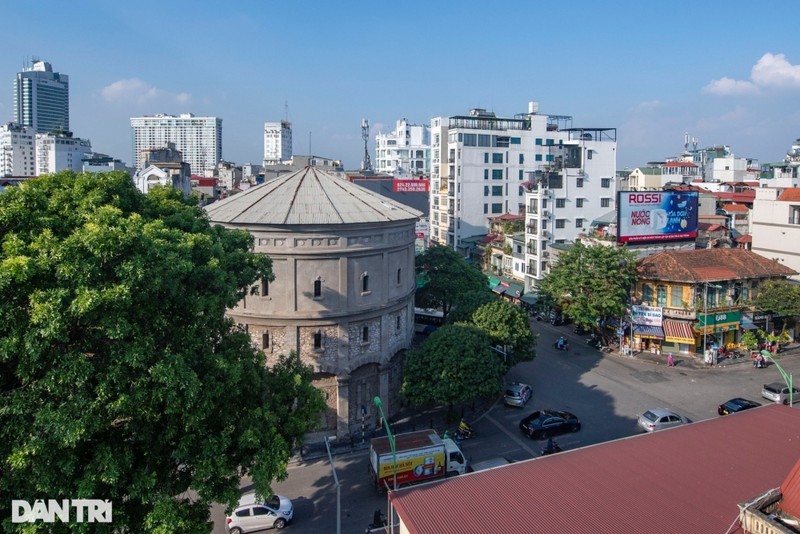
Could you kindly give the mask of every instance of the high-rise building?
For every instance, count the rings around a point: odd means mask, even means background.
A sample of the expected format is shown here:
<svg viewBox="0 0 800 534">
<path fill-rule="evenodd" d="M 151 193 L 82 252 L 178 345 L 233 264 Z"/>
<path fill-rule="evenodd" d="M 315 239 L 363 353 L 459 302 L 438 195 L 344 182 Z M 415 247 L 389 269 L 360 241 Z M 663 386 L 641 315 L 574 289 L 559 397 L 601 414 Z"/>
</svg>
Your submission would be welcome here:
<svg viewBox="0 0 800 534">
<path fill-rule="evenodd" d="M 36 133 L 69 132 L 69 85 L 68 76 L 53 71 L 51 64 L 40 60 L 35 60 L 32 66 L 24 68 L 22 72 L 17 73 L 14 83 L 14 121 L 20 125 L 32 127 Z"/>
<path fill-rule="evenodd" d="M 264 165 L 276 165 L 291 160 L 293 155 L 292 150 L 292 131 L 290 122 L 285 120 L 278 122 L 269 122 L 264 124 Z"/>
<path fill-rule="evenodd" d="M 387 134 L 376 134 L 375 139 L 376 150 L 375 171 L 381 173 L 394 174 L 399 176 L 408 175 L 430 175 L 430 127 L 426 125 L 419 125 L 409 124 L 406 119 L 397 120 L 395 131 Z"/>
<path fill-rule="evenodd" d="M 23 126 L 12 122 L 0 126 L 0 176 L 35 176 L 35 133 L 31 127 Z"/>
<path fill-rule="evenodd" d="M 183 153 L 183 161 L 190 165 L 191 172 L 203 176 L 212 176 L 217 164 L 222 158 L 222 119 L 215 117 L 197 117 L 190 113 L 178 116 L 162 114 L 151 116 L 134 117 L 130 119 L 133 136 L 133 158 L 137 170 L 143 169 L 147 159 L 147 150 L 163 148 L 168 143 L 174 143 L 176 149 Z"/>
</svg>

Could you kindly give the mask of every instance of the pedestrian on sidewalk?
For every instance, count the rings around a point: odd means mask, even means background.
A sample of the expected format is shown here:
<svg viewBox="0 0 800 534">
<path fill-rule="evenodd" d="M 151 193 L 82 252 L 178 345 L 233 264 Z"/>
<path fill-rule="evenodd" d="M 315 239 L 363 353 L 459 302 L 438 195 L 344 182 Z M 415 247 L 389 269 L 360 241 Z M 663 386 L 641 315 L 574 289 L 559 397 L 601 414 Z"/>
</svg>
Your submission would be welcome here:
<svg viewBox="0 0 800 534">
<path fill-rule="evenodd" d="M 670 353 L 672 352 L 668 353 L 667 362 L 669 367 L 674 367 L 675 365 L 672 353 Z"/>
</svg>

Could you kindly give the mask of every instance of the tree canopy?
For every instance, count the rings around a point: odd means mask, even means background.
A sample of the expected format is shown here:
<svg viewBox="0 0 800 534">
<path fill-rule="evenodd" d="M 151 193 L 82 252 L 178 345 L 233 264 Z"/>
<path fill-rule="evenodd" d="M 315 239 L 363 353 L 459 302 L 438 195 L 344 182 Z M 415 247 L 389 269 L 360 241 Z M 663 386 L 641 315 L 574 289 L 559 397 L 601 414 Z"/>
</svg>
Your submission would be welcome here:
<svg viewBox="0 0 800 534">
<path fill-rule="evenodd" d="M 498 300 L 498 296 L 490 291 L 483 288 L 479 290 L 469 291 L 462 293 L 457 296 L 447 317 L 447 323 L 452 324 L 459 322 L 471 322 L 472 316 L 478 308 L 484 305 Z"/>
<path fill-rule="evenodd" d="M 209 506 L 211 502 L 237 503 L 240 476 L 251 475 L 258 493 L 269 496 L 271 481 L 285 478 L 288 459 L 324 405 L 320 394 L 311 384 L 311 370 L 292 353 L 267 370 L 264 356 L 225 314 L 257 279 L 272 279 L 270 259 L 253 253 L 250 234 L 210 226 L 202 210 L 172 189 L 156 189 L 146 196 L 137 191 L 126 173 L 77 174 L 64 172 L 39 178 L 0 193 L 0 502 L 8 504 L 13 499 L 107 499 L 112 502 L 114 522 L 106 532 L 210 532 Z M 37 522 L 28 531 L 104 531 L 101 524 L 44 525 Z M 184 496 L 190 488 L 198 495 L 192 501 Z M 3 529 L 11 530 L 10 518 L 4 519 Z"/>
<path fill-rule="evenodd" d="M 523 310 L 505 300 L 496 299 L 479 307 L 472 315 L 471 322 L 485 333 L 490 339 L 493 345 L 500 345 L 507 352 L 506 359 L 506 364 L 509 368 L 520 362 L 533 360 L 535 353 L 535 345 L 537 341 L 537 336 L 531 330 L 527 313 Z"/>
<path fill-rule="evenodd" d="M 402 390 L 403 394 L 415 405 L 422 405 L 431 403 L 452 405 L 472 401 L 478 398 L 494 396 L 501 392 L 502 380 L 506 370 L 501 357 L 490 348 L 490 340 L 481 330 L 471 324 L 446 325 L 432 333 L 421 348 L 409 352 L 406 360 Z"/>
<path fill-rule="evenodd" d="M 539 289 L 560 306 L 564 314 L 579 324 L 589 327 L 596 325 L 596 320 L 605 317 L 619 317 L 624 314 L 629 291 L 635 279 L 636 256 L 623 247 L 586 246 L 581 243 L 576 243 L 566 250 L 559 253 L 557 262 L 539 284 Z"/>
<path fill-rule="evenodd" d="M 416 291 L 416 305 L 420 307 L 441 309 L 446 319 L 453 304 L 460 294 L 470 291 L 488 291 L 488 281 L 485 275 L 477 268 L 469 264 L 457 253 L 449 247 L 441 246 L 436 246 L 426 250 L 416 257 L 416 267 L 417 273 L 426 275 L 427 283 Z"/>
<path fill-rule="evenodd" d="M 770 280 L 761 284 L 753 301 L 753 305 L 758 309 L 766 312 L 770 312 L 785 316 L 793 316 L 800 315 L 800 286 L 785 280 Z"/>
</svg>

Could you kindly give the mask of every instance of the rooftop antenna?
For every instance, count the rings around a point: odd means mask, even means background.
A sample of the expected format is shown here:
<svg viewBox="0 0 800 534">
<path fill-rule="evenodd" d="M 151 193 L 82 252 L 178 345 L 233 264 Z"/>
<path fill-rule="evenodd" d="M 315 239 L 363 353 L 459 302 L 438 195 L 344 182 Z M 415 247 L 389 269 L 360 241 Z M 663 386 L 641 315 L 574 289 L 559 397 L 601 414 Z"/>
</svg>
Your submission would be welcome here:
<svg viewBox="0 0 800 534">
<path fill-rule="evenodd" d="M 684 135 L 684 147 L 685 151 L 688 151 L 689 141 L 689 136 L 688 132 L 685 132 Z"/>
<path fill-rule="evenodd" d="M 288 122 L 288 100 L 286 100 L 285 103 L 285 121 Z"/>
<path fill-rule="evenodd" d="M 363 171 L 373 171 L 372 166 L 369 154 L 368 148 L 369 128 L 369 124 L 368 119 L 364 118 L 361 123 L 362 135 L 364 143 L 364 158 L 362 162 L 361 169 Z"/>
</svg>

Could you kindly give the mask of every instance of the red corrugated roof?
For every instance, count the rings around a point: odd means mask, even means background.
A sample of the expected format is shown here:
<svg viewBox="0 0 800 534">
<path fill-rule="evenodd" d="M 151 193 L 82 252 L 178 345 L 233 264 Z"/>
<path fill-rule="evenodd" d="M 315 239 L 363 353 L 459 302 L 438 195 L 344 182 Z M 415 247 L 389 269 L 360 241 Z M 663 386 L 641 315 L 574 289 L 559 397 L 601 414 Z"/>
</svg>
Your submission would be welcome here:
<svg viewBox="0 0 800 534">
<path fill-rule="evenodd" d="M 741 235 L 734 239 L 738 243 L 751 243 L 752 241 L 752 235 L 748 234 L 746 235 Z"/>
<path fill-rule="evenodd" d="M 800 518 L 800 461 L 798 461 L 793 468 L 791 472 L 781 485 L 782 499 L 778 506 L 786 512 L 797 518 Z"/>
<path fill-rule="evenodd" d="M 800 188 L 789 188 L 784 190 L 778 197 L 777 201 L 800 201 Z"/>
<path fill-rule="evenodd" d="M 632 437 L 392 492 L 390 498 L 406 532 L 411 534 L 518 533 L 644 533 L 727 532 L 736 521 L 739 511 L 737 505 L 780 485 L 800 455 L 800 410 L 781 405 L 769 405 L 736 414 L 651 434 Z"/>
<path fill-rule="evenodd" d="M 698 166 L 695 164 L 690 162 L 680 161 L 675 161 L 671 162 L 663 163 L 662 167 L 688 167 L 695 168 Z"/>
</svg>

